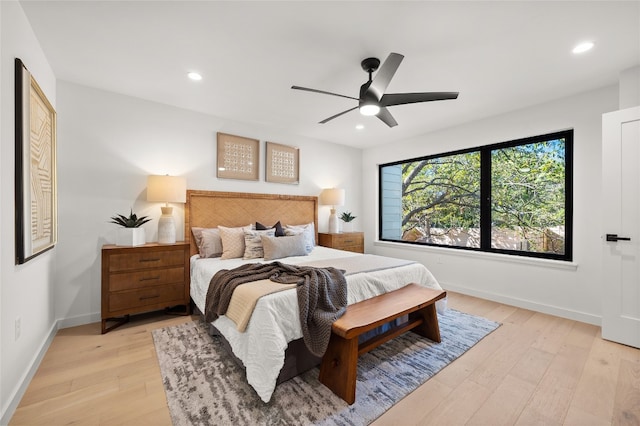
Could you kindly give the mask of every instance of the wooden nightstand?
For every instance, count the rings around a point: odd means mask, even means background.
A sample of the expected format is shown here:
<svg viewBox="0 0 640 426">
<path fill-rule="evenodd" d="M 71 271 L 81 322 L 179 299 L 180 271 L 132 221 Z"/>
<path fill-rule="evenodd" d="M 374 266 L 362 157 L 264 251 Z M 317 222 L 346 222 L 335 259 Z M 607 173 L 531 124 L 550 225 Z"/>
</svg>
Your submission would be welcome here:
<svg viewBox="0 0 640 426">
<path fill-rule="evenodd" d="M 364 253 L 364 232 L 346 232 L 344 233 L 331 234 L 329 233 L 319 233 L 319 245 L 332 248 L 360 253 Z"/>
<path fill-rule="evenodd" d="M 103 245 L 102 250 L 102 274 L 101 313 L 103 334 L 127 322 L 130 314 L 152 311 L 184 304 L 183 315 L 190 315 L 190 282 L 189 243 L 177 242 L 173 244 L 148 243 L 141 246 L 130 247 L 111 245 Z M 117 322 L 107 327 L 107 321 Z"/>
</svg>

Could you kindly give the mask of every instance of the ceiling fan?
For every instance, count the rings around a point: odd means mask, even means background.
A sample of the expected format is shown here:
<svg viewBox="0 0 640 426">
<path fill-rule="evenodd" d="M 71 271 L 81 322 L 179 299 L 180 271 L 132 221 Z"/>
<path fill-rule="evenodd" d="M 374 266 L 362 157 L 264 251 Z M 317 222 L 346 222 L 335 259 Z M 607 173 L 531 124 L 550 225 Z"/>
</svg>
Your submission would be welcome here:
<svg viewBox="0 0 640 426">
<path fill-rule="evenodd" d="M 357 106 L 334 115 L 319 122 L 321 125 L 353 110 L 358 109 L 362 115 L 369 116 L 375 115 L 391 128 L 398 124 L 386 107 L 414 103 L 454 99 L 458 97 L 459 92 L 432 92 L 385 94 L 386 89 L 403 59 L 403 55 L 391 52 L 373 79 L 372 74 L 380 67 L 380 60 L 376 58 L 366 58 L 360 63 L 363 70 L 369 74 L 369 80 L 361 86 L 359 98 L 293 85 L 292 89 L 342 97 L 359 101 Z"/>
</svg>

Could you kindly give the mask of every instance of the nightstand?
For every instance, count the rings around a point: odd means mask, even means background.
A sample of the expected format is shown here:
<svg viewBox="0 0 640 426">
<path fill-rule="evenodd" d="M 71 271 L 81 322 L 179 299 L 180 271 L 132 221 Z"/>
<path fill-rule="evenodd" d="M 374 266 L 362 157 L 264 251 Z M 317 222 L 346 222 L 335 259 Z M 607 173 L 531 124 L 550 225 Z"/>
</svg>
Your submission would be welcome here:
<svg viewBox="0 0 640 426">
<path fill-rule="evenodd" d="M 184 305 L 183 315 L 190 315 L 190 285 L 189 242 L 177 242 L 173 244 L 148 243 L 144 245 L 132 247 L 109 245 L 102 246 L 102 283 L 101 302 L 102 334 L 107 332 L 129 321 L 130 314 L 142 313 L 180 305 Z M 114 325 L 107 326 L 107 321 L 116 321 Z"/>
<path fill-rule="evenodd" d="M 332 248 L 360 253 L 364 253 L 364 232 L 346 232 L 344 233 L 319 233 L 319 245 Z"/>
</svg>

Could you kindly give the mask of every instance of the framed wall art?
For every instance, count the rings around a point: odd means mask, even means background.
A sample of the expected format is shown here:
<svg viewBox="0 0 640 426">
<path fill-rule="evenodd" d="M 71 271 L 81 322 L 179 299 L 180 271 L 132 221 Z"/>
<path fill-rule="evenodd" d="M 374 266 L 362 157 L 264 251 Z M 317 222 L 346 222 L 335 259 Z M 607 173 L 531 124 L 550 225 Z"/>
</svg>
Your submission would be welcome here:
<svg viewBox="0 0 640 426">
<path fill-rule="evenodd" d="M 217 135 L 217 177 L 226 179 L 259 180 L 259 140 L 242 137 L 218 132 Z"/>
<path fill-rule="evenodd" d="M 54 247 L 57 241 L 56 133 L 56 112 L 31 74 L 20 59 L 16 58 L 15 63 L 15 186 L 16 264 L 21 264 Z"/>
<path fill-rule="evenodd" d="M 294 184 L 299 184 L 299 148 L 270 142 L 266 142 L 266 175 L 265 180 L 268 182 Z"/>
</svg>

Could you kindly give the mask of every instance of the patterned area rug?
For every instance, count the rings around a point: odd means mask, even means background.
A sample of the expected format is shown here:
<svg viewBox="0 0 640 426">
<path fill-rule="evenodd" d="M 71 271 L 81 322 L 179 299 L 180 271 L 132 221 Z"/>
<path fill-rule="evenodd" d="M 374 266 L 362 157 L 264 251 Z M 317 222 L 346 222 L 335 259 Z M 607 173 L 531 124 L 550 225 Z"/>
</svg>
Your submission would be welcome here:
<svg viewBox="0 0 640 426">
<path fill-rule="evenodd" d="M 175 425 L 367 425 L 498 327 L 496 322 L 449 309 L 443 314 L 439 314 L 442 343 L 438 344 L 412 333 L 406 333 L 359 357 L 356 401 L 351 407 L 318 381 L 319 369 L 315 368 L 302 375 L 278 385 L 269 403 L 264 403 L 247 383 L 243 370 L 227 355 L 218 338 L 209 336 L 204 323 L 197 321 L 152 331 L 172 420 Z"/>
</svg>

